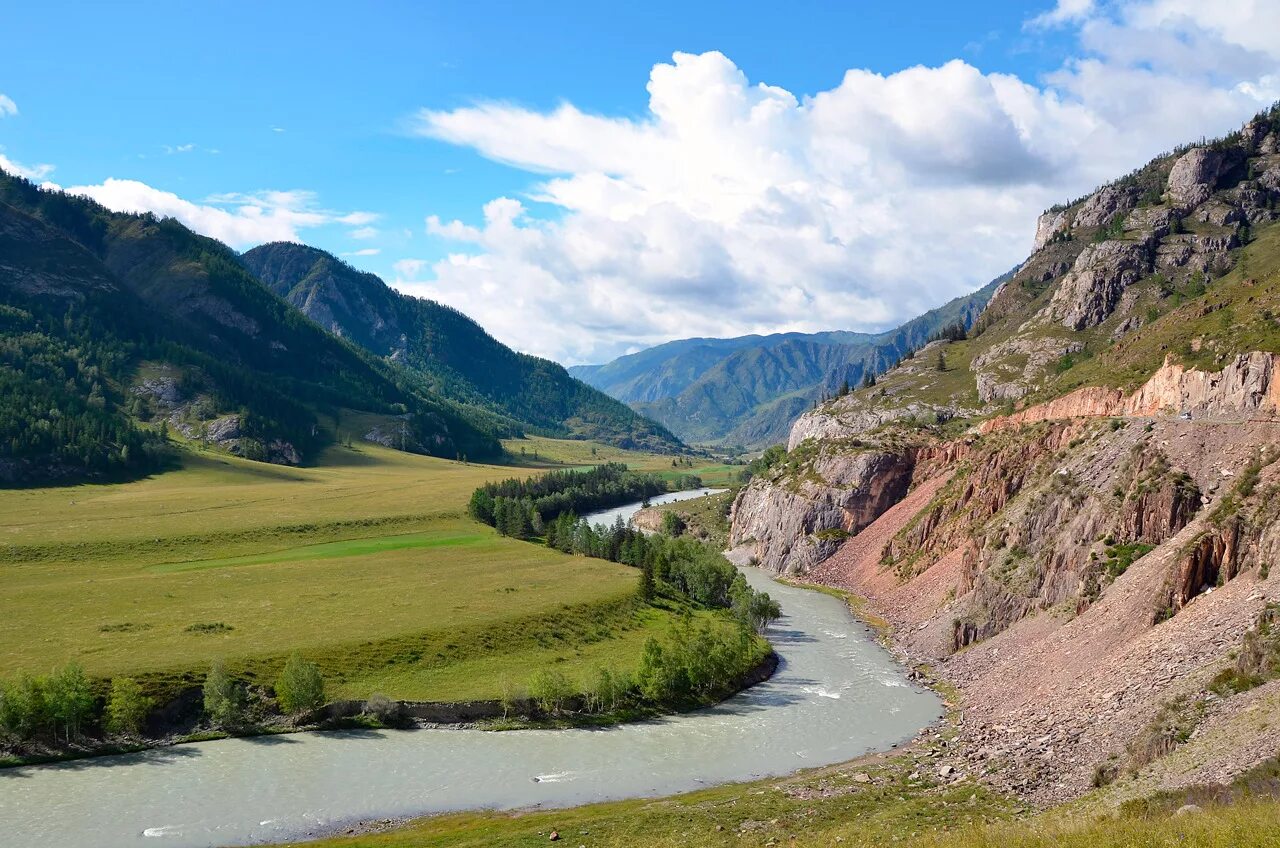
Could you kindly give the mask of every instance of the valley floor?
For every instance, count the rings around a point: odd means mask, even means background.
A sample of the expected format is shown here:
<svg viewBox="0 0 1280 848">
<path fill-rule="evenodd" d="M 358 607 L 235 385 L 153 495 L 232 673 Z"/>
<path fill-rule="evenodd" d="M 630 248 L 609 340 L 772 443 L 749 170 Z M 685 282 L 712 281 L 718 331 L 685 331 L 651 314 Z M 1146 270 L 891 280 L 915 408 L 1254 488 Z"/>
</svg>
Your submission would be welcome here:
<svg viewBox="0 0 1280 848">
<path fill-rule="evenodd" d="M 78 661 L 90 677 L 136 676 L 160 696 L 199 682 L 213 661 L 224 660 L 230 669 L 266 681 L 293 651 L 321 665 L 332 698 L 366 698 L 375 691 L 403 700 L 495 699 L 521 689 L 533 670 L 552 665 L 584 677 L 602 666 L 633 668 L 647 637 L 668 631 L 676 614 L 634 604 L 638 571 L 606 561 L 576 557 L 504 537 L 464 515 L 469 493 L 488 480 L 619 459 L 639 469 L 673 473 L 671 457 L 634 453 L 591 443 L 529 438 L 507 444 L 518 467 L 468 464 L 397 452 L 371 444 L 330 448 L 315 467 L 285 468 L 209 452 L 183 451 L 183 468 L 132 483 L 0 490 L 0 681 Z"/>
</svg>

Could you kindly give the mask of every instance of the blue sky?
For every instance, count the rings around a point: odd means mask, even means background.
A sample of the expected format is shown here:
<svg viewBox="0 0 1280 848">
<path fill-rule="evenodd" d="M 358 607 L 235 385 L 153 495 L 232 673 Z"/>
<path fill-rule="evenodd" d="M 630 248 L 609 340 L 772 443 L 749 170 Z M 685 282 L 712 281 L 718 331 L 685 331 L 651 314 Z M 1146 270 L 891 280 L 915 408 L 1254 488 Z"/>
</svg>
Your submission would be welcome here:
<svg viewBox="0 0 1280 848">
<path fill-rule="evenodd" d="M 0 92 L 16 109 L 0 109 L 0 156 L 58 186 L 81 188 L 111 206 L 145 205 L 248 248 L 260 236 L 284 233 L 340 254 L 405 290 L 453 302 L 513 345 L 568 361 L 594 360 L 678 335 L 887 326 L 983 282 L 1022 257 L 1037 208 L 1185 139 L 1187 131 L 1222 132 L 1268 97 L 1272 55 L 1240 33 L 1218 31 L 1172 0 L 1095 5 L 1085 1 L 925 3 L 540 3 L 19 4 L 5 10 L 6 48 L 0 56 Z M 912 245 L 866 265 L 822 254 L 831 243 L 864 256 L 857 238 L 902 236 L 903 197 L 925 185 L 945 185 L 982 244 L 957 265 L 951 245 Z M 1138 100 L 1136 74 L 1156 75 L 1211 103 L 1160 111 Z M 1095 120 L 1116 131 L 1079 137 L 1077 145 L 1106 145 L 1097 167 L 1081 167 L 1056 123 L 1076 125 Z M 763 83 L 787 97 L 764 97 L 783 117 L 771 122 L 739 121 L 732 113 Z M 702 185 L 703 144 L 738 146 L 755 151 Z M 656 115 L 647 86 L 655 66 L 674 68 L 671 78 L 673 116 Z M 939 95 L 954 126 L 922 127 L 916 104 Z M 1178 68 L 1178 43 L 1222 56 L 1213 69 Z M 813 97 L 839 90 L 858 106 L 809 110 Z M 789 202 L 826 211 L 777 214 L 774 181 Z M 662 165 L 690 156 L 676 188 Z M 1023 106 L 1005 77 L 1023 86 L 1037 105 Z M 1016 127 L 1017 147 L 1001 152 L 1005 125 Z M 871 72 L 854 87 L 841 85 L 849 69 Z M 769 231 L 742 228 L 772 209 Z M 876 178 L 850 174 L 844 162 L 862 162 Z M 789 162 L 759 181 L 760 162 Z M 563 325 L 557 333 L 536 328 L 558 313 Z M 1135 109 L 1140 131 L 1113 117 Z M 747 251 L 743 243 L 777 245 L 766 255 Z M 816 225 L 824 235 L 809 248 L 802 240 Z M 702 101 L 704 91 L 726 91 L 727 101 Z M 1109 95 L 1095 77 L 1122 80 Z M 673 61 L 675 52 L 720 59 Z M 655 162 L 632 167 L 653 148 Z M 919 141 L 920 156 L 898 157 Z M 760 202 L 733 201 L 754 191 Z"/>
</svg>

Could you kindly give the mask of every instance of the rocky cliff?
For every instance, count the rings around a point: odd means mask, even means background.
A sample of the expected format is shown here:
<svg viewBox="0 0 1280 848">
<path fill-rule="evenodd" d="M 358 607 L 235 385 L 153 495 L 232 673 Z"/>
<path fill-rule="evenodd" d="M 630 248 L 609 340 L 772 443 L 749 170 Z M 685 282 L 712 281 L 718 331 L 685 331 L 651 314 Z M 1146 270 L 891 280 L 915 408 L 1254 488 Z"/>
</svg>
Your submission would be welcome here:
<svg viewBox="0 0 1280 848">
<path fill-rule="evenodd" d="M 1269 112 L 1226 139 L 1173 153 L 1073 204 L 1051 210 L 1040 219 L 1033 254 L 996 293 L 968 339 L 931 344 L 867 387 L 809 412 L 794 424 L 786 458 L 743 490 L 733 508 L 732 542 L 765 568 L 854 592 L 894 627 L 893 643 L 910 661 L 930 663 L 961 692 L 963 748 L 971 774 L 1044 805 L 1102 786 L 1116 802 L 1138 791 L 1228 777 L 1273 754 L 1280 732 L 1240 720 L 1240 709 L 1280 709 L 1280 665 L 1256 662 L 1280 584 L 1270 565 L 1280 550 L 1280 386 L 1280 226 L 1273 225 L 1280 189 L 1276 114 Z"/>
</svg>

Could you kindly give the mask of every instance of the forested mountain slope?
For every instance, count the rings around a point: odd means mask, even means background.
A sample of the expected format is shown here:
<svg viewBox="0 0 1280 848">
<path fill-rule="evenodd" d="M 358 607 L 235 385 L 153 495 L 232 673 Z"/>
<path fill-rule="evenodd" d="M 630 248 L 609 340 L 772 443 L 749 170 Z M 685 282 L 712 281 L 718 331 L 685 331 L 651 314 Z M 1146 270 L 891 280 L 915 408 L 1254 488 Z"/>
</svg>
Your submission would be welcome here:
<svg viewBox="0 0 1280 848">
<path fill-rule="evenodd" d="M 398 293 L 373 274 L 360 272 L 324 251 L 294 243 L 272 243 L 252 249 L 240 257 L 243 264 L 271 290 L 322 327 L 416 373 L 431 391 L 461 403 L 480 407 L 509 420 L 515 427 L 526 427 L 546 435 L 594 438 L 628 448 L 672 449 L 680 446 L 671 434 L 618 401 L 570 376 L 560 364 L 513 351 L 496 340 L 463 314 L 439 303 Z"/>
<path fill-rule="evenodd" d="M 324 331 L 267 290 L 240 265 L 233 251 L 170 220 L 111 212 L 89 200 L 39 188 L 22 179 L 0 172 L 0 303 L 3 307 L 1 380 L 6 384 L 0 452 L 5 480 L 143 470 L 152 466 L 155 440 L 137 429 L 145 422 L 257 459 L 287 463 L 304 462 L 336 435 L 331 425 L 335 411 L 344 408 L 396 419 L 404 447 L 440 455 L 491 455 L 500 452 L 495 421 L 433 396 L 398 370 Z"/>
<path fill-rule="evenodd" d="M 581 366 L 570 371 L 633 405 L 639 411 L 660 422 L 687 441 L 760 448 L 784 440 L 793 420 L 820 399 L 836 393 L 843 384 L 857 386 L 867 374 L 879 374 L 945 327 L 958 324 L 968 329 L 1002 278 L 971 294 L 954 300 L 891 331 L 875 335 L 838 331 L 810 334 L 792 333 L 724 339 L 693 339 L 676 341 L 627 356 L 603 366 Z"/>
<path fill-rule="evenodd" d="M 1280 709 L 1280 509 L 1280 222 L 1280 110 L 1272 109 L 1223 139 L 1175 150 L 1086 197 L 1045 212 L 1031 256 L 997 292 L 966 339 L 932 343 L 869 386 L 807 412 L 793 426 L 787 455 L 744 490 L 733 507 L 732 541 L 766 566 L 867 597 L 870 610 L 894 624 L 898 649 L 933 666 L 958 689 L 965 720 L 959 743 L 968 772 L 1044 806 L 1105 786 L 1116 795 L 1228 780 L 1275 753 L 1275 729 L 1249 716 Z"/>
</svg>

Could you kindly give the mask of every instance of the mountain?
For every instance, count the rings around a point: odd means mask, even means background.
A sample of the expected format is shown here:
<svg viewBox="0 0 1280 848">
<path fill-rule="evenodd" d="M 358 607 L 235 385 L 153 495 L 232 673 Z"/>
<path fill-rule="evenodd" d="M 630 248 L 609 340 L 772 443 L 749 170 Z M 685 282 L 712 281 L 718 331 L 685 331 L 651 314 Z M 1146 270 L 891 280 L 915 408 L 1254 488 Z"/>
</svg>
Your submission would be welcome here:
<svg viewBox="0 0 1280 848">
<path fill-rule="evenodd" d="M 824 340 L 851 343 L 874 338 L 867 334 L 833 332 L 816 334 L 784 333 L 765 336 L 751 335 L 725 339 L 699 338 L 676 340 L 620 357 L 606 364 L 570 366 L 568 372 L 628 404 L 652 402 L 677 395 L 709 370 L 736 352 L 748 348 L 769 348 L 794 340 Z"/>
<path fill-rule="evenodd" d="M 965 721 L 948 747 L 958 754 L 957 770 L 1039 808 L 1086 795 L 1105 809 L 1142 794 L 1231 781 L 1274 756 L 1274 735 L 1248 716 L 1275 707 L 1280 691 L 1280 504 L 1280 111 L 1277 106 L 1223 139 L 1177 149 L 1080 199 L 1045 211 L 1030 256 L 997 291 L 966 338 L 934 341 L 866 387 L 821 404 L 795 421 L 785 453 L 749 483 L 733 504 L 731 539 L 742 559 L 859 595 L 868 613 L 885 619 L 897 649 L 949 685 Z"/>
<path fill-rule="evenodd" d="M 252 458 L 294 464 L 307 461 L 337 435 L 335 421 L 341 409 L 361 413 L 375 427 L 393 431 L 402 446 L 443 456 L 500 454 L 495 421 L 428 392 L 392 366 L 329 334 L 264 288 L 225 245 L 194 233 L 172 220 L 111 212 L 89 200 L 41 188 L 0 171 L 0 382 L 6 389 L 0 409 L 0 478 L 12 482 L 30 477 L 142 472 L 156 466 L 159 427 Z"/>
<path fill-rule="evenodd" d="M 562 366 L 547 360 L 516 352 L 498 342 L 464 314 L 438 303 L 398 293 L 373 274 L 361 272 L 322 250 L 294 243 L 272 243 L 253 248 L 240 257 L 241 263 L 272 291 L 328 331 L 416 374 L 431 392 L 461 404 L 483 409 L 507 422 L 513 430 L 528 429 L 545 435 L 596 439 L 632 449 L 677 450 L 681 445 L 668 430 L 647 420 L 617 400 L 571 376 Z"/>
<path fill-rule="evenodd" d="M 810 334 L 792 333 L 724 339 L 692 339 L 675 341 L 620 358 L 606 365 L 574 367 L 570 372 L 628 403 L 647 416 L 662 423 L 686 441 L 760 448 L 784 440 L 794 418 L 825 396 L 835 394 L 843 383 L 858 385 L 867 373 L 880 373 L 944 328 L 958 324 L 968 329 L 1006 275 L 971 294 L 956 299 L 893 330 L 875 335 L 840 331 Z"/>
</svg>

